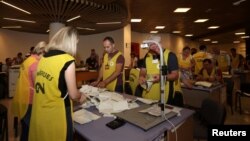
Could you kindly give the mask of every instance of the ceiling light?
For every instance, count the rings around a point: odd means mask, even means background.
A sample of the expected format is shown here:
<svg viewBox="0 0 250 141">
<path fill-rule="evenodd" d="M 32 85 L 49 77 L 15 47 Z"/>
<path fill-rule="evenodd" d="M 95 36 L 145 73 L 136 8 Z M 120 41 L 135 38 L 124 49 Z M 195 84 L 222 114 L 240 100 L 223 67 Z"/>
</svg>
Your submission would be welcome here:
<svg viewBox="0 0 250 141">
<path fill-rule="evenodd" d="M 214 44 L 218 43 L 218 41 L 212 41 L 213 45 Z"/>
<path fill-rule="evenodd" d="M 81 29 L 85 30 L 94 31 L 96 29 L 89 28 L 77 27 L 76 28 L 81 30 Z"/>
<path fill-rule="evenodd" d="M 178 13 L 184 13 L 190 10 L 192 8 L 178 8 L 173 12 Z"/>
<path fill-rule="evenodd" d="M 197 19 L 197 20 L 193 22 L 197 23 L 202 23 L 208 21 L 208 19 Z"/>
<path fill-rule="evenodd" d="M 202 41 L 211 41 L 211 39 L 205 39 Z"/>
<path fill-rule="evenodd" d="M 208 27 L 208 29 L 216 29 L 220 27 L 218 26 L 212 26 Z"/>
<path fill-rule="evenodd" d="M 49 28 L 46 32 L 50 32 Z"/>
<path fill-rule="evenodd" d="M 1 28 L 22 28 L 22 26 L 4 26 Z"/>
<path fill-rule="evenodd" d="M 164 29 L 166 27 L 164 26 L 156 26 L 155 29 Z"/>
<path fill-rule="evenodd" d="M 181 33 L 181 31 L 174 31 L 171 33 L 177 33 L 175 34 L 180 33 Z"/>
<path fill-rule="evenodd" d="M 2 1 L 0 1 L 1 2 L 2 2 L 2 3 L 14 8 L 19 10 L 28 14 L 32 14 L 31 13 L 18 7 L 6 2 L 2 0 Z"/>
<path fill-rule="evenodd" d="M 143 20 L 141 19 L 131 19 L 131 22 L 141 22 Z"/>
<path fill-rule="evenodd" d="M 246 33 L 244 32 L 239 32 L 235 33 L 235 35 L 244 35 Z"/>
<path fill-rule="evenodd" d="M 95 23 L 100 25 L 107 24 L 121 24 L 121 22 L 103 22 L 99 23 Z"/>
<path fill-rule="evenodd" d="M 158 31 L 150 31 L 150 33 L 158 33 Z"/>
<path fill-rule="evenodd" d="M 35 21 L 24 20 L 20 19 L 7 18 L 3 18 L 3 19 L 8 20 L 18 21 L 23 22 L 36 23 Z"/>
<path fill-rule="evenodd" d="M 232 4 L 236 6 L 243 2 L 247 0 L 240 0 L 235 2 Z"/>
<path fill-rule="evenodd" d="M 192 34 L 187 34 L 184 36 L 188 37 L 192 37 L 194 35 Z"/>
<path fill-rule="evenodd" d="M 240 41 L 233 41 L 233 43 L 238 44 L 236 43 L 240 43 Z"/>
<path fill-rule="evenodd" d="M 67 20 L 67 22 L 69 22 L 73 20 L 77 19 L 81 17 L 80 15 L 77 16 Z"/>
<path fill-rule="evenodd" d="M 250 38 L 250 36 L 243 36 L 240 38 Z"/>
</svg>

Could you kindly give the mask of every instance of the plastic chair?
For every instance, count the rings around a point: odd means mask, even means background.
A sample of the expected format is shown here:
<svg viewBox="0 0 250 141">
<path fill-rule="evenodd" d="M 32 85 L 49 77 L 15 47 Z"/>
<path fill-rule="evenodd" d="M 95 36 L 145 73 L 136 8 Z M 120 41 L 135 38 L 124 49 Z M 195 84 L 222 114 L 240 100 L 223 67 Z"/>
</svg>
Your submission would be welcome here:
<svg viewBox="0 0 250 141">
<path fill-rule="evenodd" d="M 237 110 L 237 107 L 239 103 L 239 105 L 240 114 L 242 114 L 242 106 L 241 99 L 242 97 L 249 98 L 250 98 L 250 83 L 244 83 L 240 84 L 240 90 L 237 90 L 236 93 L 236 101 L 235 99 L 236 103 L 235 109 Z"/>
<path fill-rule="evenodd" d="M 6 140 L 7 141 L 8 141 L 8 111 L 6 107 L 4 105 L 0 104 L 0 141 L 4 141 L 4 137 Z"/>
<path fill-rule="evenodd" d="M 213 100 L 209 99 L 204 99 L 202 103 L 202 105 L 200 111 L 198 111 L 198 116 L 196 117 L 194 117 L 194 138 L 198 140 L 203 139 L 207 139 L 208 133 L 208 129 L 207 129 L 209 125 L 223 125 L 226 117 L 226 111 L 225 107 L 221 104 L 220 104 Z"/>
</svg>

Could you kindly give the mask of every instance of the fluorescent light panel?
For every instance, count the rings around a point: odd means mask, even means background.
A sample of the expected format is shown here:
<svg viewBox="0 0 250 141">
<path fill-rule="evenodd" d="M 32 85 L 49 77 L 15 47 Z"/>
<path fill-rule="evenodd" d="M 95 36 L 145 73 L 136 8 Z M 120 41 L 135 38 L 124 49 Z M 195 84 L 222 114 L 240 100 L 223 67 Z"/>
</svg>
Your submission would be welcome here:
<svg viewBox="0 0 250 141">
<path fill-rule="evenodd" d="M 211 39 L 205 39 L 202 41 L 211 41 Z"/>
<path fill-rule="evenodd" d="M 233 43 L 238 44 L 236 43 L 240 43 L 240 41 L 233 41 Z"/>
<path fill-rule="evenodd" d="M 121 22 L 119 21 L 117 22 L 105 22 L 95 23 L 100 25 L 111 24 L 121 24 Z"/>
<path fill-rule="evenodd" d="M 171 33 L 177 33 L 175 34 L 180 33 L 181 33 L 181 31 L 174 31 Z"/>
<path fill-rule="evenodd" d="M 193 22 L 197 23 L 202 23 L 208 21 L 208 19 L 197 19 L 197 20 Z"/>
<path fill-rule="evenodd" d="M 250 38 L 250 36 L 242 36 L 241 38 L 245 39 L 246 38 Z"/>
<path fill-rule="evenodd" d="M 76 28 L 81 30 L 81 29 L 85 30 L 94 31 L 96 29 L 89 28 L 77 27 Z"/>
<path fill-rule="evenodd" d="M 32 21 L 20 19 L 6 18 L 4 18 L 2 19 L 9 20 L 22 22 L 35 23 L 37 22 L 33 21 Z"/>
<path fill-rule="evenodd" d="M 77 16 L 67 20 L 67 22 L 69 22 L 73 20 L 77 19 L 81 17 L 80 15 Z"/>
<path fill-rule="evenodd" d="M 5 29 L 12 28 L 22 28 L 22 26 L 4 26 L 1 28 L 7 28 Z"/>
<path fill-rule="evenodd" d="M 141 22 L 143 20 L 141 19 L 131 19 L 131 22 Z"/>
<path fill-rule="evenodd" d="M 219 42 L 217 41 L 212 41 L 212 43 L 216 44 L 217 43 Z"/>
<path fill-rule="evenodd" d="M 156 26 L 155 29 L 164 29 L 166 27 L 164 26 Z"/>
<path fill-rule="evenodd" d="M 49 28 L 46 32 L 50 32 Z"/>
<path fill-rule="evenodd" d="M 173 12 L 178 13 L 184 13 L 190 10 L 192 8 L 178 8 Z"/>
<path fill-rule="evenodd" d="M 208 29 L 216 29 L 220 27 L 218 26 L 212 26 L 208 27 Z"/>
<path fill-rule="evenodd" d="M 188 37 L 192 37 L 194 35 L 192 34 L 187 34 L 184 36 Z"/>
<path fill-rule="evenodd" d="M 245 35 L 245 32 L 236 32 L 235 35 Z"/>
<path fill-rule="evenodd" d="M 150 33 L 158 33 L 158 31 L 150 31 Z"/>
<path fill-rule="evenodd" d="M 31 13 L 27 11 L 16 6 L 6 2 L 2 0 L 3 1 L 0 1 L 1 2 L 4 4 L 14 8 L 25 13 L 30 14 L 31 14 Z"/>
</svg>

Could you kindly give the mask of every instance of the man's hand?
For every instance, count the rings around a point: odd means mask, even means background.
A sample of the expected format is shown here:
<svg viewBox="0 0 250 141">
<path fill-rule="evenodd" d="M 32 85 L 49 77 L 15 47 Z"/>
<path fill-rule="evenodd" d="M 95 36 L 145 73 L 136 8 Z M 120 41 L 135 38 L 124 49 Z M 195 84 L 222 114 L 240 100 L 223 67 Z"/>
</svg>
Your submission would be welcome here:
<svg viewBox="0 0 250 141">
<path fill-rule="evenodd" d="M 90 85 L 95 87 L 98 86 L 99 82 L 100 81 L 95 81 L 90 84 Z"/>
<path fill-rule="evenodd" d="M 98 85 L 98 87 L 103 88 L 105 88 L 107 84 L 103 81 L 101 81 Z"/>
</svg>

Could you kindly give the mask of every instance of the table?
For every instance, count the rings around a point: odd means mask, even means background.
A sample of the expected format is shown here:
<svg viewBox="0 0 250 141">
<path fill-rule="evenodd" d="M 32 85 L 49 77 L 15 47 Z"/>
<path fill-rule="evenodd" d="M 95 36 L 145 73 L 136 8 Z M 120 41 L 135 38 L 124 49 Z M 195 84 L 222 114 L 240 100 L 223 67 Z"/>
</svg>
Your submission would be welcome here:
<svg viewBox="0 0 250 141">
<path fill-rule="evenodd" d="M 220 103 L 225 104 L 226 102 L 226 88 L 224 84 L 218 84 L 220 85 L 213 86 L 209 88 L 207 88 L 200 86 L 194 86 L 191 88 L 189 88 L 183 85 L 182 88 L 183 96 L 184 100 L 184 104 L 187 106 L 190 106 L 194 108 L 201 108 L 202 101 L 207 98 L 210 98 Z"/>
<path fill-rule="evenodd" d="M 166 121 L 146 131 L 136 126 L 129 123 L 127 123 L 121 127 L 117 129 L 113 130 L 107 127 L 105 124 L 115 119 L 111 117 L 102 117 L 97 120 L 82 125 L 77 123 L 74 123 L 74 127 L 76 132 L 82 137 L 87 140 L 92 141 L 146 141 L 150 141 L 155 139 L 160 136 L 164 133 L 166 133 L 166 140 L 171 141 L 175 141 L 175 132 L 170 131 L 173 129 L 173 128 L 170 123 Z M 176 128 L 178 141 L 193 141 L 193 119 L 192 114 L 193 116 L 194 111 L 187 109 L 183 108 L 181 112 L 181 116 L 175 117 L 169 120 L 176 126 Z M 92 108 L 88 109 L 94 113 L 98 114 L 98 110 L 94 107 L 90 107 Z"/>
<path fill-rule="evenodd" d="M 94 80 L 98 78 L 98 72 L 96 71 L 76 71 L 76 82 L 85 81 Z"/>
</svg>

